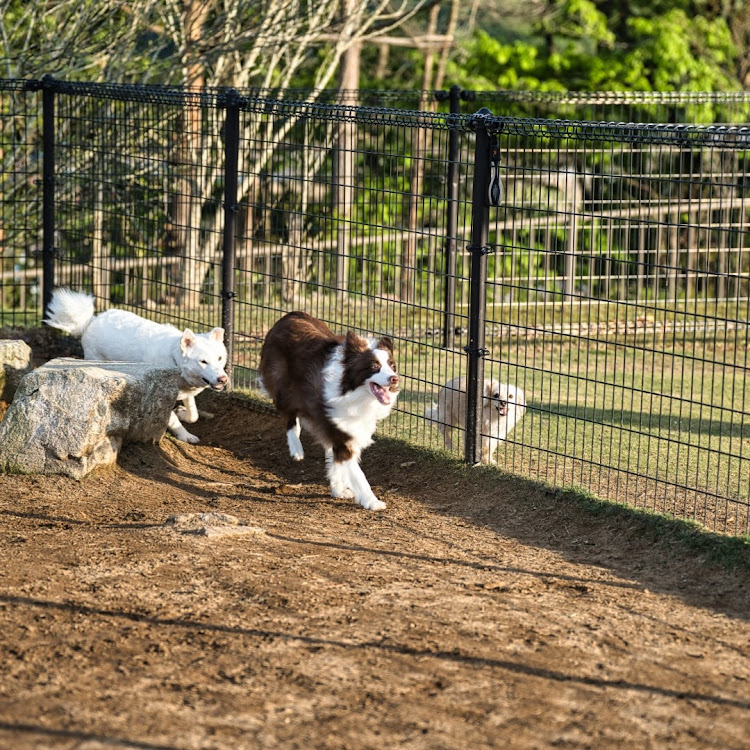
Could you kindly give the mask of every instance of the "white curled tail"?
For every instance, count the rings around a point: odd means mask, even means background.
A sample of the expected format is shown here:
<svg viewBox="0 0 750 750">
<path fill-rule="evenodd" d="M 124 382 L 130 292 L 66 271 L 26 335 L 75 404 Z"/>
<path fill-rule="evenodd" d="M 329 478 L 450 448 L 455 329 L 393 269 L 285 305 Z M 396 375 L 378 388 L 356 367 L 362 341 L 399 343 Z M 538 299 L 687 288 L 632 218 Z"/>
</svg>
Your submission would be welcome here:
<svg viewBox="0 0 750 750">
<path fill-rule="evenodd" d="M 63 288 L 59 288 L 53 292 L 44 323 L 48 325 L 59 329 L 75 337 L 81 337 L 94 316 L 94 298 L 87 294 Z"/>
</svg>

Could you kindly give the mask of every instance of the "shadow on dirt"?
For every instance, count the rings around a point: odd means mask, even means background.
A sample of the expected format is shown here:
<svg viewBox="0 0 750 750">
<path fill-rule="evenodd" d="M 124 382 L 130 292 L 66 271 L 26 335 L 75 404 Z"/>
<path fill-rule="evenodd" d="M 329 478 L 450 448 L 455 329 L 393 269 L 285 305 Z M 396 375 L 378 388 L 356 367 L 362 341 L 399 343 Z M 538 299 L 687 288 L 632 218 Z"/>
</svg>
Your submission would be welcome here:
<svg viewBox="0 0 750 750">
<path fill-rule="evenodd" d="M 223 625 L 185 618 L 162 618 L 123 610 L 93 607 L 82 604 L 51 601 L 19 596 L 0 595 L 0 602 L 17 607 L 21 606 L 46 610 L 60 610 L 90 617 L 104 617 L 136 622 L 143 622 L 162 627 L 176 628 L 189 631 L 212 632 L 253 637 L 266 641 L 295 642 L 314 647 L 333 647 L 343 650 L 357 650 L 374 649 L 385 653 L 420 658 L 429 658 L 459 664 L 467 664 L 474 667 L 488 667 L 563 683 L 579 683 L 583 685 L 627 691 L 636 691 L 704 702 L 744 709 L 750 708 L 750 702 L 723 697 L 697 691 L 689 692 L 679 689 L 659 688 L 643 683 L 601 678 L 572 676 L 569 672 L 528 665 L 520 661 L 497 658 L 471 656 L 455 651 L 445 651 L 415 647 L 404 644 L 383 642 L 379 639 L 367 640 L 354 643 L 348 640 L 289 633 L 285 631 Z"/>
<path fill-rule="evenodd" d="M 749 619 L 747 580 L 750 569 L 750 546 L 745 540 L 704 531 L 689 523 L 600 501 L 586 495 L 553 488 L 505 474 L 491 467 L 470 468 L 455 460 L 388 439 L 380 439 L 363 454 L 362 466 L 377 494 L 393 506 L 403 495 L 416 501 L 427 510 L 491 529 L 496 535 L 559 553 L 572 562 L 605 567 L 618 576 L 637 581 L 639 587 L 676 596 L 691 604 Z M 250 401 L 206 394 L 207 408 L 216 413 L 216 419 L 194 426 L 206 445 L 218 446 L 261 471 L 261 477 L 242 484 L 243 474 L 235 469 L 239 483 L 236 494 L 254 502 L 298 501 L 305 505 L 339 505 L 346 502 L 329 498 L 321 449 L 302 435 L 307 453 L 305 462 L 290 461 L 282 428 L 273 413 L 254 410 Z M 212 465 L 212 458 L 191 456 L 196 471 L 169 479 L 202 492 L 193 485 Z M 170 462 L 166 455 L 151 452 L 147 460 Z M 175 450 L 186 452 L 191 449 L 177 443 Z M 127 469 L 138 474 L 138 467 L 129 462 Z M 402 550 L 392 554 L 409 555 Z"/>
</svg>

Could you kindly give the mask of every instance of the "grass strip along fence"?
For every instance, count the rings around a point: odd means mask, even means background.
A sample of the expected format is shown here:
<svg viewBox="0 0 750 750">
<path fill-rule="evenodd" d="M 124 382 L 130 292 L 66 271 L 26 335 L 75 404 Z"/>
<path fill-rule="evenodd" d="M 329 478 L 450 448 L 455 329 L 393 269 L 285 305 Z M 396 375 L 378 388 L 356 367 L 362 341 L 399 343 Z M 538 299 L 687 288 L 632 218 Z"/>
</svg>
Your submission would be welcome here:
<svg viewBox="0 0 750 750">
<path fill-rule="evenodd" d="M 537 95 L 406 92 L 213 91 L 64 82 L 47 77 L 40 81 L 0 81 L 0 144 L 2 163 L 2 324 L 36 326 L 54 285 L 93 291 L 100 310 L 114 304 L 181 327 L 225 326 L 235 389 L 253 390 L 262 339 L 272 323 L 290 309 L 304 309 L 336 328 L 393 336 L 405 392 L 381 433 L 431 448 L 444 448 L 442 433 L 424 416 L 436 401 L 441 385 L 458 376 L 467 376 L 468 418 L 454 430 L 453 453 L 472 463 L 482 454 L 482 381 L 493 379 L 525 392 L 527 412 L 495 454 L 501 470 L 561 487 L 580 487 L 603 499 L 691 520 L 720 533 L 743 535 L 750 531 L 750 386 L 747 379 L 750 306 L 750 136 L 747 95 Z M 642 122 L 617 122 L 625 107 Z M 708 118 L 716 124 L 684 124 L 687 117 Z M 576 112 L 600 116 L 599 122 L 575 117 Z"/>
</svg>

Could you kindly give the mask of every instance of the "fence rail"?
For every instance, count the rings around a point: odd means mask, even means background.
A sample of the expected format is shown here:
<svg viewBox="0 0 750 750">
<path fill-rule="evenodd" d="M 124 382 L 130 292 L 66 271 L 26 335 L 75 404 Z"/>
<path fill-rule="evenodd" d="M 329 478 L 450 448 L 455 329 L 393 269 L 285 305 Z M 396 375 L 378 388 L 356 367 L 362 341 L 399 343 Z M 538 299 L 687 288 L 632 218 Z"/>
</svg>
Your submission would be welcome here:
<svg viewBox="0 0 750 750">
<path fill-rule="evenodd" d="M 747 379 L 750 308 L 750 136 L 747 95 L 537 95 L 520 92 L 404 92 L 204 91 L 63 82 L 48 78 L 41 81 L 0 81 L 0 227 L 3 323 L 38 321 L 53 284 L 91 290 L 102 308 L 115 304 L 180 326 L 225 326 L 236 388 L 252 388 L 263 337 L 277 316 L 301 307 L 333 326 L 394 336 L 405 389 L 398 407 L 381 432 L 433 447 L 444 447 L 440 425 L 426 417 L 443 384 L 458 376 L 467 376 L 468 420 L 454 428 L 453 450 L 470 462 L 481 456 L 489 432 L 482 419 L 484 381 L 499 381 L 526 395 L 526 414 L 499 447 L 495 459 L 507 471 L 559 485 L 581 486 L 605 498 L 694 520 L 714 530 L 742 535 L 750 532 L 750 386 Z M 642 122 L 616 121 L 625 106 Z M 497 111 L 459 112 L 485 104 Z"/>
</svg>

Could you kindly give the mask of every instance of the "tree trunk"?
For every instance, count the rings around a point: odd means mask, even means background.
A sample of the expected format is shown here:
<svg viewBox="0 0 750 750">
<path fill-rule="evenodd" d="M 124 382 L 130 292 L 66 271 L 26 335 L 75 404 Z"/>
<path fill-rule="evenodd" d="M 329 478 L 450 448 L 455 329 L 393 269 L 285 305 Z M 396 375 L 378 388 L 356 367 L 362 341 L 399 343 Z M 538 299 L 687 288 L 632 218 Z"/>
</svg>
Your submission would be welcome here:
<svg viewBox="0 0 750 750">
<path fill-rule="evenodd" d="M 337 287 L 340 294 L 346 293 L 348 286 L 348 268 L 350 241 L 350 227 L 353 204 L 353 188 L 355 169 L 356 128 L 355 123 L 343 121 L 338 126 L 337 148 L 335 154 L 333 197 L 334 212 L 337 220 Z M 342 54 L 339 70 L 340 103 L 350 105 L 357 105 L 356 93 L 359 87 L 361 44 L 355 42 Z M 352 12 L 354 4 L 351 0 L 343 0 L 343 10 L 345 18 Z"/>
<path fill-rule="evenodd" d="M 101 184 L 96 189 L 96 195 L 94 205 L 92 248 L 93 284 L 94 295 L 110 302 L 110 282 L 109 259 L 104 238 L 103 190 Z"/>
<path fill-rule="evenodd" d="M 406 233 L 403 244 L 401 263 L 401 276 L 399 288 L 400 299 L 405 302 L 413 302 L 416 295 L 415 287 L 417 246 L 420 213 L 419 209 L 424 180 L 425 156 L 429 147 L 429 132 L 423 128 L 417 128 L 413 131 L 414 135 L 411 159 L 410 188 L 407 198 L 406 212 Z M 434 52 L 431 47 L 426 53 L 422 89 L 426 91 L 432 89 L 434 60 Z M 427 35 L 436 35 L 438 16 L 440 8 L 436 5 L 431 9 Z M 430 102 L 426 107 L 434 111 L 434 102 Z"/>
<path fill-rule="evenodd" d="M 201 207 L 204 200 L 201 187 L 203 183 L 201 151 L 202 147 L 202 110 L 188 101 L 183 111 L 178 135 L 179 141 L 177 152 L 179 156 L 174 207 L 175 251 L 181 258 L 178 286 L 176 291 L 177 303 L 196 311 L 200 304 L 201 291 L 210 263 L 204 259 L 200 242 Z M 202 0 L 193 0 L 185 6 L 183 17 L 185 40 L 183 52 L 184 67 L 183 76 L 187 86 L 201 88 L 205 86 L 205 69 L 199 58 L 199 47 L 202 36 L 202 28 L 212 4 Z M 189 164 L 196 172 L 191 174 Z"/>
</svg>

